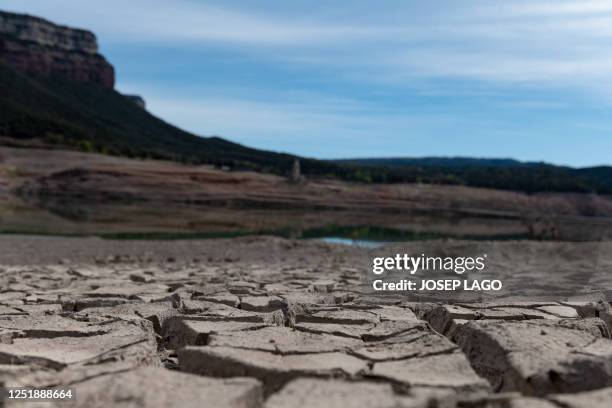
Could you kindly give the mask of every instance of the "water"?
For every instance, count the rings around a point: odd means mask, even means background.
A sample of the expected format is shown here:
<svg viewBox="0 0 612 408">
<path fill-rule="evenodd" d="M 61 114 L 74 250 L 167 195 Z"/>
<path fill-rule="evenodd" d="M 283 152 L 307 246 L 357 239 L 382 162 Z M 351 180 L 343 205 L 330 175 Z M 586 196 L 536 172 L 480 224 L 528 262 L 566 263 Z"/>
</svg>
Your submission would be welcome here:
<svg viewBox="0 0 612 408">
<path fill-rule="evenodd" d="M 323 237 L 321 238 L 314 238 L 313 240 L 320 241 L 332 244 L 340 244 L 353 246 L 367 248 L 377 248 L 385 245 L 386 242 L 367 240 L 361 239 L 353 239 L 338 237 Z"/>
<path fill-rule="evenodd" d="M 37 196 L 23 201 L 0 198 L 0 233 L 71 236 L 96 236 L 108 239 L 164 240 L 227 238 L 251 235 L 271 235 L 294 239 L 317 239 L 325 242 L 366 247 L 376 247 L 388 243 L 448 239 L 497 241 L 535 239 L 543 240 L 590 241 L 609 240 L 612 235 L 612 220 L 592 217 L 558 217 L 554 219 L 555 235 L 548 237 L 544 234 L 552 223 L 545 219 L 528 225 L 523 218 L 506 214 L 472 213 L 426 209 L 404 213 L 387 213 L 315 210 L 293 211 L 274 209 L 215 207 L 178 203 L 163 205 L 153 202 L 99 202 L 95 200 L 43 198 Z"/>
</svg>

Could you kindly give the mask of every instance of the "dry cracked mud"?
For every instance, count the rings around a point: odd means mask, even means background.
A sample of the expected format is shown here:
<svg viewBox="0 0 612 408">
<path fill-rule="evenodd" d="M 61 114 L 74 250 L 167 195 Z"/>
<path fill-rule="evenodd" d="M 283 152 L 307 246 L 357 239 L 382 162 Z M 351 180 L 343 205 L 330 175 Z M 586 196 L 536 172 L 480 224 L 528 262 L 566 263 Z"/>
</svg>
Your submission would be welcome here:
<svg viewBox="0 0 612 408">
<path fill-rule="evenodd" d="M 243 407 L 247 408 L 325 407 L 598 408 L 612 407 L 612 350 L 610 306 L 605 297 L 540 302 L 530 301 L 501 301 L 476 304 L 449 304 L 412 302 L 407 299 L 377 299 L 362 293 L 359 271 L 353 266 L 351 248 L 263 238 L 254 241 L 236 240 L 201 242 L 192 256 L 140 256 L 130 253 L 70 261 L 70 252 L 52 254 L 63 262 L 24 260 L 0 265 L 0 387 L 76 388 L 77 399 L 70 402 L 39 402 L 33 406 L 90 407 Z M 261 246 L 275 248 L 267 259 L 261 257 Z M 5 407 L 28 405 L 7 400 L 0 403 Z M 40 251 L 50 251 L 44 240 Z"/>
</svg>

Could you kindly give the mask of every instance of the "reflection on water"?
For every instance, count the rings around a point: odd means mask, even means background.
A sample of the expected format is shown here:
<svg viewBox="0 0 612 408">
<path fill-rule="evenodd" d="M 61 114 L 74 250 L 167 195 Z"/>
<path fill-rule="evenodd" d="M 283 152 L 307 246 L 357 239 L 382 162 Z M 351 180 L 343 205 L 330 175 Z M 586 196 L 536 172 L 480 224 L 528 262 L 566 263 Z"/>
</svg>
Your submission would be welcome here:
<svg viewBox="0 0 612 408">
<path fill-rule="evenodd" d="M 392 242 L 403 242 L 453 238 L 468 240 L 514 240 L 529 239 L 528 235 L 515 233 L 514 234 L 502 233 L 478 234 L 467 233 L 458 229 L 441 232 L 417 230 L 394 228 L 388 228 L 376 226 L 361 225 L 355 226 L 348 226 L 328 225 L 323 227 L 310 229 L 301 232 L 298 238 L 307 239 L 316 239 L 345 244 L 352 243 L 377 243 L 382 244 Z"/>
<path fill-rule="evenodd" d="M 433 209 L 392 213 L 369 210 L 319 210 L 303 211 L 208 207 L 204 205 L 162 204 L 152 202 L 130 203 L 102 203 L 89 200 L 48 200 L 29 202 L 0 199 L 0 233 L 82 236 L 97 236 L 108 239 L 132 239 L 157 240 L 224 238 L 264 234 L 296 239 L 317 239 L 327 242 L 370 247 L 377 247 L 385 243 L 448 239 L 487 241 L 494 240 L 556 239 L 564 241 L 595 241 L 608 240 L 612 235 L 612 220 L 590 217 L 555 219 L 555 238 L 533 234 L 533 223 L 528 223 L 520 216 L 443 211 Z"/>
<path fill-rule="evenodd" d="M 521 240 L 529 238 L 527 234 L 489 234 L 483 235 L 462 233 L 460 230 L 447 232 L 443 233 L 439 232 L 415 231 L 410 230 L 390 228 L 385 228 L 374 226 L 342 226 L 331 225 L 308 230 L 301 232 L 300 238 L 305 239 L 312 239 L 335 244 L 340 244 L 370 248 L 377 248 L 389 243 L 398 242 L 423 241 L 429 240 L 454 238 L 455 239 L 485 241 L 516 240 Z"/>
<path fill-rule="evenodd" d="M 360 247 L 367 248 L 377 248 L 385 245 L 387 242 L 373 241 L 366 240 L 360 239 L 350 239 L 338 237 L 325 237 L 321 238 L 314 238 L 317 240 L 328 243 L 335 244 L 340 244 Z"/>
</svg>

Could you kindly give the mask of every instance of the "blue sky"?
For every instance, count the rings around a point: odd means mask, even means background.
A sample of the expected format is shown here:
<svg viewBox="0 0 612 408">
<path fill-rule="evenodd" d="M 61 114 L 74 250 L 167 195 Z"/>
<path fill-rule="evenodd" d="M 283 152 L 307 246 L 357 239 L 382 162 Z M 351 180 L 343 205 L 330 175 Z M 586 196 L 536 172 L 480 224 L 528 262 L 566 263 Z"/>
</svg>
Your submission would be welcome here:
<svg viewBox="0 0 612 408">
<path fill-rule="evenodd" d="M 508 157 L 580 166 L 612 163 L 612 0 L 534 0 L 336 1 L 69 0 L 0 0 L 1 9 L 38 15 L 59 23 L 90 29 L 97 34 L 102 52 L 116 68 L 119 91 L 140 94 L 146 99 L 150 110 L 168 121 L 200 135 L 218 135 L 250 146 L 320 158 L 447 156 Z"/>
</svg>

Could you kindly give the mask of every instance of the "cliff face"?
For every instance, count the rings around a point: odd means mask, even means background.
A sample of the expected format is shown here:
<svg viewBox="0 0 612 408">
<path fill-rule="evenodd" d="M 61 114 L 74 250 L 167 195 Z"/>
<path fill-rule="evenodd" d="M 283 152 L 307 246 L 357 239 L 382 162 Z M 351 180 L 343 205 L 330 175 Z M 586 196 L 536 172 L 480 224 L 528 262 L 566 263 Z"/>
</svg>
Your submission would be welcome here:
<svg viewBox="0 0 612 408">
<path fill-rule="evenodd" d="M 108 88 L 114 88 L 115 76 L 114 69 L 98 51 L 98 47 L 95 35 L 88 31 L 59 26 L 40 18 L 0 11 L 0 62 L 7 64 L 26 74 L 48 77 L 57 76 L 81 82 L 95 83 Z"/>
<path fill-rule="evenodd" d="M 122 95 L 126 98 L 132 102 L 137 106 L 142 109 L 146 109 L 146 102 L 142 96 L 138 95 Z"/>
</svg>

